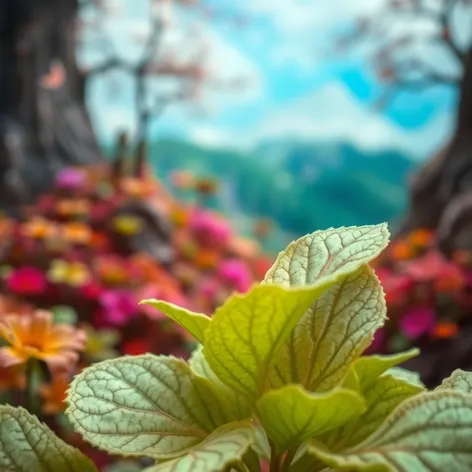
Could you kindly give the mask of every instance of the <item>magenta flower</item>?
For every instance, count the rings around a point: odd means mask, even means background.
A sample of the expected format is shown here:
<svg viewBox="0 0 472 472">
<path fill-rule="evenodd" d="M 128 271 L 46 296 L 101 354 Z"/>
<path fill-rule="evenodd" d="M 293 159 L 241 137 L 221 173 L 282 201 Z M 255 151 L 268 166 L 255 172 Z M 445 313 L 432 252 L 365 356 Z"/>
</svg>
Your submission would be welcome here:
<svg viewBox="0 0 472 472">
<path fill-rule="evenodd" d="M 82 171 L 78 169 L 70 168 L 64 168 L 57 173 L 55 181 L 57 187 L 64 189 L 76 189 L 81 187 L 84 185 L 86 178 L 86 174 Z"/>
<path fill-rule="evenodd" d="M 190 221 L 190 229 L 200 242 L 209 245 L 223 246 L 228 242 L 231 236 L 231 230 L 226 222 L 217 216 L 209 212 L 202 210 L 195 210 L 192 215 Z"/>
<path fill-rule="evenodd" d="M 107 290 L 100 295 L 99 299 L 102 309 L 101 314 L 106 322 L 114 326 L 123 326 L 137 313 L 137 303 L 135 298 L 132 293 L 124 290 Z"/>
<path fill-rule="evenodd" d="M 384 328 L 381 328 L 376 331 L 373 339 L 369 347 L 367 348 L 365 352 L 366 354 L 377 353 L 381 352 L 382 349 L 384 345 L 386 338 L 386 333 Z"/>
<path fill-rule="evenodd" d="M 249 270 L 246 264 L 239 260 L 236 259 L 232 260 L 225 260 L 221 262 L 218 268 L 218 273 L 220 277 L 236 291 L 244 293 L 250 288 L 252 282 L 252 278 Z"/>
<path fill-rule="evenodd" d="M 436 317 L 434 310 L 427 307 L 415 307 L 406 312 L 404 316 L 400 320 L 399 326 L 401 331 L 408 339 L 413 340 L 421 336 L 430 332 L 434 328 Z"/>
<path fill-rule="evenodd" d="M 48 285 L 46 275 L 40 270 L 31 266 L 25 266 L 14 270 L 7 276 L 6 283 L 8 289 L 15 294 L 29 296 L 41 295 L 46 289 Z"/>
</svg>

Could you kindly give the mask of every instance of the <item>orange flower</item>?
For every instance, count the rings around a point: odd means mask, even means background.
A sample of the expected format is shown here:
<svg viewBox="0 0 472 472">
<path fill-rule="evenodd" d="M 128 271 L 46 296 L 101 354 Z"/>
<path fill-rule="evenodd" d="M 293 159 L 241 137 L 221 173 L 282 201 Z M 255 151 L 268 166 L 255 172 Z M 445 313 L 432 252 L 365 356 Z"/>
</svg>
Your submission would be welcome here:
<svg viewBox="0 0 472 472">
<path fill-rule="evenodd" d="M 23 370 L 17 366 L 7 367 L 9 368 L 0 367 L 0 392 L 12 389 L 24 389 L 26 385 L 26 377 Z"/>
<path fill-rule="evenodd" d="M 424 247 L 428 246 L 432 243 L 434 236 L 433 231 L 426 229 L 418 229 L 409 234 L 409 239 L 412 245 L 419 247 Z"/>
<path fill-rule="evenodd" d="M 411 259 L 414 254 L 411 246 L 408 242 L 404 241 L 397 241 L 392 244 L 391 249 L 391 253 L 394 260 L 404 260 Z"/>
<path fill-rule="evenodd" d="M 120 185 L 120 189 L 127 195 L 131 197 L 145 197 L 153 195 L 156 191 L 157 186 L 155 180 L 145 179 L 141 179 L 128 177 L 121 180 Z"/>
<path fill-rule="evenodd" d="M 9 367 L 24 363 L 32 358 L 38 359 L 46 362 L 51 371 L 64 370 L 70 370 L 75 364 L 79 356 L 79 352 L 85 348 L 86 340 L 85 332 L 68 325 L 52 324 L 52 313 L 42 310 L 37 310 L 31 315 L 5 315 L 0 320 L 0 337 L 9 343 L 9 346 L 0 348 L 0 367 Z"/>
<path fill-rule="evenodd" d="M 20 231 L 24 236 L 36 239 L 47 239 L 52 238 L 58 234 L 58 230 L 57 225 L 50 221 L 41 217 L 35 217 L 30 220 L 24 223 L 20 227 Z"/>
<path fill-rule="evenodd" d="M 198 268 L 205 269 L 211 269 L 215 267 L 220 259 L 220 255 L 216 252 L 212 250 L 208 250 L 200 248 L 194 256 L 193 261 Z"/>
<path fill-rule="evenodd" d="M 89 226 L 85 224 L 77 222 L 73 222 L 64 225 L 62 234 L 65 240 L 71 243 L 78 244 L 85 244 L 89 243 L 92 237 L 92 232 Z"/>
<path fill-rule="evenodd" d="M 432 336 L 435 338 L 445 339 L 450 338 L 456 336 L 459 332 L 459 328 L 457 323 L 451 322 L 439 322 L 435 327 L 433 331 Z"/>
<path fill-rule="evenodd" d="M 65 408 L 66 392 L 69 386 L 70 378 L 66 373 L 53 376 L 51 384 L 41 385 L 39 388 L 39 392 L 44 401 L 43 408 L 43 413 L 51 415 L 61 413 Z"/>
<path fill-rule="evenodd" d="M 6 218 L 2 215 L 0 218 L 0 237 L 4 238 L 9 237 L 10 237 L 13 230 L 14 226 L 13 220 Z"/>
<path fill-rule="evenodd" d="M 74 216 L 85 215 L 90 212 L 90 202 L 84 199 L 72 200 L 68 199 L 58 201 L 56 205 L 56 211 L 58 215 L 65 216 Z"/>
</svg>

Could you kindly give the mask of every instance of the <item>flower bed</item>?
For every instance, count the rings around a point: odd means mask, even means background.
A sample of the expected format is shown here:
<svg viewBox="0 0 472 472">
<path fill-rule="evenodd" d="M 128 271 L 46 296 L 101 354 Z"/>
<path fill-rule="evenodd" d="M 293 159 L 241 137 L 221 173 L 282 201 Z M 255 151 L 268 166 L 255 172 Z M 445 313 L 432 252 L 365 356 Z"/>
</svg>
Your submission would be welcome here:
<svg viewBox="0 0 472 472">
<path fill-rule="evenodd" d="M 0 395 L 13 404 L 27 404 L 35 413 L 44 418 L 63 436 L 71 433 L 62 418 L 64 392 L 72 376 L 90 363 L 125 354 L 158 353 L 187 357 L 194 342 L 185 332 L 154 309 L 137 303 L 142 299 L 155 298 L 168 301 L 196 311 L 210 313 L 234 291 L 246 292 L 253 282 L 262 278 L 271 261 L 260 253 L 258 245 L 235 235 L 225 219 L 198 206 L 182 204 L 167 193 L 157 180 L 145 178 L 115 178 L 110 166 L 79 168 L 59 172 L 53 190 L 26 210 L 19 222 L 3 216 L 0 220 L 0 347 Z M 39 397 L 32 401 L 24 389 L 30 363 L 24 363 L 31 356 L 41 361 L 36 364 Z M 159 228 L 149 224 L 146 215 L 131 209 L 137 207 L 156 212 L 170 228 L 156 239 Z M 136 250 L 136 241 L 153 247 L 160 244 L 167 250 L 164 260 Z"/>
</svg>

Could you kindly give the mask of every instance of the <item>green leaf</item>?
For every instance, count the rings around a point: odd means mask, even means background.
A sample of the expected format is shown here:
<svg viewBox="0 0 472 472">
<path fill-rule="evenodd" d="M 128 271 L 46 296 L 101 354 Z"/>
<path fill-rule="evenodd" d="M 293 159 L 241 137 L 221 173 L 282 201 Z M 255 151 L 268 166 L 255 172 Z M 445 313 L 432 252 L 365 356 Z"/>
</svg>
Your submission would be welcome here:
<svg viewBox="0 0 472 472">
<path fill-rule="evenodd" d="M 472 393 L 472 373 L 460 369 L 456 369 L 451 375 L 451 376 L 443 380 L 442 384 L 435 390 L 443 390 L 445 389 L 462 391 L 468 393 Z"/>
<path fill-rule="evenodd" d="M 182 471 L 203 472 L 214 472 L 225 471 L 229 465 L 240 461 L 255 441 L 255 430 L 250 422 L 241 422 L 239 423 L 231 423 L 223 426 L 215 431 L 199 444 L 194 447 L 185 455 L 169 461 L 158 464 L 145 470 L 145 472 L 178 472 Z"/>
<path fill-rule="evenodd" d="M 171 458 L 184 453 L 203 440 L 216 428 L 232 420 L 227 401 L 210 381 L 194 374 L 184 361 L 172 357 L 148 355 L 127 357 L 101 362 L 86 369 L 75 378 L 68 393 L 68 408 L 66 412 L 75 429 L 86 440 L 95 446 L 114 454 L 125 456 L 148 456 L 156 459 Z"/>
<path fill-rule="evenodd" d="M 271 386 L 278 387 L 292 383 L 302 384 L 309 391 L 323 391 L 337 386 L 346 375 L 350 364 L 359 357 L 370 344 L 377 329 L 383 325 L 386 318 L 386 308 L 382 286 L 370 266 L 363 266 L 362 268 L 346 277 L 336 285 L 332 287 L 316 300 L 303 316 L 291 333 L 288 340 L 278 354 L 271 372 Z"/>
<path fill-rule="evenodd" d="M 361 388 L 365 389 L 372 385 L 380 376 L 388 370 L 410 359 L 419 355 L 419 349 L 411 349 L 411 350 L 401 353 L 390 355 L 374 355 L 361 357 L 356 360 L 353 365 L 356 372 L 360 380 Z"/>
<path fill-rule="evenodd" d="M 221 390 L 223 395 L 227 398 L 230 405 L 234 410 L 233 413 L 235 420 L 241 420 L 249 418 L 251 416 L 253 407 L 247 396 L 241 395 L 231 389 L 221 382 L 211 369 L 203 353 L 203 346 L 199 345 L 193 352 L 189 360 L 189 365 L 195 374 L 208 379 L 218 388 Z"/>
<path fill-rule="evenodd" d="M 416 396 L 402 403 L 373 435 L 364 442 L 352 449 L 338 453 L 330 452 L 318 444 L 310 443 L 309 450 L 326 464 L 338 470 L 381 472 L 436 472 L 440 471 L 457 472 L 472 470 L 472 396 L 461 392 L 437 391 Z"/>
<path fill-rule="evenodd" d="M 296 324 L 317 297 L 333 284 L 334 278 L 323 280 L 316 285 L 309 288 L 292 289 L 274 285 L 262 285 L 254 287 L 246 295 L 236 294 L 214 313 L 210 327 L 207 332 L 203 352 L 210 367 L 222 382 L 240 394 L 256 399 L 261 396 L 268 387 L 268 374 L 270 365 L 275 355 L 290 334 Z"/>
<path fill-rule="evenodd" d="M 257 401 L 257 407 L 262 424 L 269 437 L 275 444 L 280 452 L 284 451 L 298 445 L 314 436 L 339 427 L 365 411 L 365 404 L 361 396 L 354 392 L 344 389 L 338 388 L 326 393 L 311 393 L 297 385 L 290 385 L 277 390 L 270 391 Z"/>
<path fill-rule="evenodd" d="M 376 258 L 387 245 L 389 240 L 389 233 L 387 223 L 371 226 L 345 227 L 314 232 L 293 242 L 283 251 L 279 255 L 273 266 L 268 271 L 264 280 L 268 283 L 281 284 L 291 286 L 303 286 L 315 283 L 319 279 L 333 274 L 344 276 L 349 274 Z"/>
<path fill-rule="evenodd" d="M 72 307 L 64 305 L 59 305 L 51 308 L 51 312 L 53 313 L 53 322 L 56 324 L 64 324 L 75 325 L 77 322 L 78 316 L 76 311 Z"/>
<path fill-rule="evenodd" d="M 188 331 L 193 336 L 201 343 L 203 343 L 205 338 L 205 333 L 211 323 L 211 318 L 204 314 L 190 311 L 168 302 L 152 299 L 143 300 L 138 304 L 144 304 L 152 306 L 161 312 L 169 318 L 175 321 Z"/>
<path fill-rule="evenodd" d="M 392 376 L 385 375 L 379 378 L 364 391 L 364 399 L 367 407 L 366 411 L 362 415 L 358 416 L 338 429 L 330 431 L 326 435 L 316 438 L 318 440 L 334 451 L 341 451 L 347 447 L 351 447 L 361 442 L 367 438 L 378 428 L 397 406 L 407 399 L 424 391 L 424 389 Z"/>
<path fill-rule="evenodd" d="M 421 387 L 425 390 L 425 386 L 421 380 L 420 375 L 416 372 L 411 371 L 400 367 L 395 367 L 388 370 L 385 375 L 390 375 L 397 378 L 404 380 L 413 385 Z"/>
<path fill-rule="evenodd" d="M 60 440 L 49 428 L 32 415 L 22 408 L 15 408 L 7 405 L 0 407 L 0 471 L 6 472 L 97 472 L 96 466 L 78 450 Z"/>
</svg>

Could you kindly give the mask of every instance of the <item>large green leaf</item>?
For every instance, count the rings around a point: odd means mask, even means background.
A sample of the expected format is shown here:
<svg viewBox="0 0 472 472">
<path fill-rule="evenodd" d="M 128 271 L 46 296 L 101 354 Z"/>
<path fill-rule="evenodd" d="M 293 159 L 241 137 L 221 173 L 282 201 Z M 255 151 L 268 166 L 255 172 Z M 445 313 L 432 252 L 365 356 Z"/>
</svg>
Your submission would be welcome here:
<svg viewBox="0 0 472 472">
<path fill-rule="evenodd" d="M 264 395 L 257 403 L 257 407 L 262 424 L 269 437 L 281 452 L 298 445 L 309 438 L 340 426 L 364 412 L 365 404 L 361 396 L 354 392 L 345 389 L 337 388 L 325 393 L 311 393 L 297 385 L 290 385 L 280 389 L 271 391 Z"/>
<path fill-rule="evenodd" d="M 199 345 L 193 352 L 189 360 L 189 365 L 196 375 L 209 379 L 215 386 L 221 390 L 223 395 L 227 398 L 230 405 L 234 410 L 234 417 L 238 420 L 242 420 L 250 417 L 253 409 L 253 406 L 248 397 L 239 394 L 235 391 L 231 389 L 221 382 L 211 369 L 203 353 L 203 346 Z"/>
<path fill-rule="evenodd" d="M 378 355 L 364 356 L 359 358 L 354 362 L 353 366 L 359 378 L 360 382 L 361 388 L 365 389 L 372 385 L 378 378 L 381 375 L 390 369 L 418 355 L 420 350 L 415 348 L 405 352 L 391 355 Z"/>
<path fill-rule="evenodd" d="M 211 322 L 211 318 L 204 314 L 193 312 L 168 302 L 152 299 L 142 300 L 139 304 L 146 304 L 152 306 L 163 313 L 165 315 L 178 323 L 184 328 L 201 343 L 203 343 L 205 338 L 205 333 Z"/>
<path fill-rule="evenodd" d="M 126 357 L 99 363 L 86 369 L 74 379 L 68 394 L 68 404 L 67 415 L 82 437 L 94 445 L 109 452 L 124 456 L 148 456 L 156 459 L 169 458 L 182 454 L 203 440 L 216 428 L 232 420 L 227 401 L 218 389 L 207 379 L 195 375 L 184 361 L 172 357 L 148 355 Z"/>
<path fill-rule="evenodd" d="M 267 273 L 265 277 L 265 282 L 292 286 L 302 286 L 315 283 L 319 279 L 335 273 L 339 276 L 347 275 L 355 271 L 360 267 L 376 258 L 387 245 L 389 240 L 389 233 L 386 223 L 372 226 L 346 227 L 315 232 L 305 236 L 292 243 L 283 251 L 279 255 L 275 263 Z"/>
<path fill-rule="evenodd" d="M 316 442 L 310 443 L 309 450 L 326 464 L 338 470 L 388 472 L 436 472 L 440 471 L 457 472 L 472 470 L 472 396 L 461 392 L 437 391 L 416 396 L 402 403 L 373 435 L 364 442 L 354 448 L 338 453 L 331 452 Z"/>
<path fill-rule="evenodd" d="M 334 451 L 340 451 L 348 447 L 352 447 L 366 439 L 378 428 L 397 406 L 407 399 L 424 391 L 421 387 L 413 385 L 405 381 L 389 375 L 384 375 L 371 384 L 363 393 L 365 402 L 367 407 L 366 411 L 341 427 L 330 431 L 321 437 L 316 438 L 321 442 Z"/>
<path fill-rule="evenodd" d="M 472 393 L 472 373 L 458 369 L 452 373 L 450 377 L 444 379 L 442 383 L 436 390 L 442 390 L 446 389 L 457 390 L 462 391 L 468 393 Z"/>
<path fill-rule="evenodd" d="M 239 423 L 231 423 L 223 426 L 215 431 L 199 444 L 194 447 L 185 455 L 169 461 L 158 464 L 145 470 L 145 472 L 224 472 L 228 466 L 241 460 L 250 447 L 255 441 L 255 429 L 250 422 L 241 422 Z"/>
<path fill-rule="evenodd" d="M 386 371 L 385 375 L 390 375 L 400 379 L 404 380 L 409 383 L 420 387 L 426 389 L 425 384 L 421 381 L 421 377 L 419 373 L 415 372 L 399 367 L 393 367 Z"/>
<path fill-rule="evenodd" d="M 306 288 L 292 289 L 274 285 L 258 285 L 244 295 L 235 294 L 220 308 L 215 313 L 207 333 L 203 352 L 210 367 L 220 380 L 238 393 L 255 399 L 262 395 L 268 387 L 268 376 L 270 364 L 296 324 L 317 297 L 336 281 L 335 276 L 321 281 L 316 285 Z"/>
<path fill-rule="evenodd" d="M 97 472 L 97 469 L 90 460 L 83 455 L 80 451 L 68 445 L 58 438 L 47 426 L 43 424 L 35 417 L 22 408 L 15 408 L 8 406 L 0 406 L 0 471 L 5 472 Z"/>
<path fill-rule="evenodd" d="M 386 308 L 382 286 L 370 266 L 364 266 L 332 287 L 316 300 L 300 320 L 291 333 L 288 340 L 278 354 L 271 371 L 271 383 L 273 387 L 278 387 L 291 383 L 297 383 L 312 391 L 320 391 L 327 390 L 339 384 L 347 372 L 350 364 L 357 359 L 370 344 L 377 329 L 383 325 L 386 318 Z"/>
</svg>

